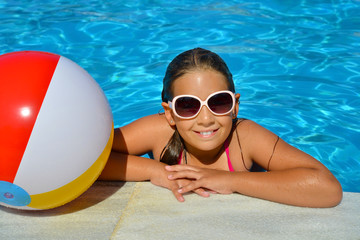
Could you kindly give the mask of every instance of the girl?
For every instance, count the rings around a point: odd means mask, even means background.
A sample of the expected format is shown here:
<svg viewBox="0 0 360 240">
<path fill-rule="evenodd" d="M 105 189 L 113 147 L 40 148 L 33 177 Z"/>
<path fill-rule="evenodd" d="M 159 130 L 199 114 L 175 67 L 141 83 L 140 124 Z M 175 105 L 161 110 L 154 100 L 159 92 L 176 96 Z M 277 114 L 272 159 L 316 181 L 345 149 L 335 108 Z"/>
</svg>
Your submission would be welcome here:
<svg viewBox="0 0 360 240">
<path fill-rule="evenodd" d="M 140 119 L 115 131 L 113 149 L 108 162 L 101 176 L 103 180 L 143 181 L 150 180 L 153 184 L 167 188 L 172 191 L 178 201 L 184 201 L 183 194 L 192 191 L 206 198 L 212 193 L 230 194 L 235 192 L 246 195 L 286 204 L 311 207 L 331 207 L 339 204 L 342 198 L 341 185 L 326 167 L 309 155 L 291 146 L 274 134 L 252 121 L 238 118 L 240 94 L 236 93 L 231 73 L 223 60 L 216 54 L 204 49 L 196 48 L 180 54 L 168 66 L 163 82 L 162 103 L 165 113 L 148 116 Z M 151 151 L 155 160 L 137 156 Z M 251 171 L 256 164 L 267 171 L 256 172 Z"/>
</svg>

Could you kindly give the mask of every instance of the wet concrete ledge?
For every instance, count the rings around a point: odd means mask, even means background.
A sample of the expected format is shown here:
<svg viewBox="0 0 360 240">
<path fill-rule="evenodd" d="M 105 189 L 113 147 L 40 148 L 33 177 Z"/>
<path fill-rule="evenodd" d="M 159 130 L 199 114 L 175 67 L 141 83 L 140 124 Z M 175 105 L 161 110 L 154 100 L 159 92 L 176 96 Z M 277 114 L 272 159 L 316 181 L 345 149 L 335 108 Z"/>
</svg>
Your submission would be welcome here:
<svg viewBox="0 0 360 240">
<path fill-rule="evenodd" d="M 335 208 L 317 209 L 294 207 L 248 197 L 237 194 L 225 195 L 213 195 L 209 198 L 202 198 L 194 194 L 185 196 L 186 201 L 182 203 L 177 202 L 168 190 L 154 186 L 148 182 L 103 182 L 99 181 L 77 199 L 61 207 L 44 211 L 21 211 L 0 206 L 0 239 L 165 239 L 198 239 L 324 239 L 328 240 L 333 239 L 360 240 L 360 193 L 344 193 L 344 198 L 341 204 Z"/>
</svg>

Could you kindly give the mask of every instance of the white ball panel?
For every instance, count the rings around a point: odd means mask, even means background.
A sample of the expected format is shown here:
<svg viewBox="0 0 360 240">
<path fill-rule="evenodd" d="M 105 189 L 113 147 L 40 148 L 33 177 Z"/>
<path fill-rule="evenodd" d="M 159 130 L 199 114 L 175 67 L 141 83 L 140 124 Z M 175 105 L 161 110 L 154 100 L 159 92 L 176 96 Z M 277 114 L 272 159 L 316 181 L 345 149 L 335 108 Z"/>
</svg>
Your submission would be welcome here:
<svg viewBox="0 0 360 240">
<path fill-rule="evenodd" d="M 79 176 L 89 168 L 97 159 L 104 149 L 112 130 L 112 116 L 110 108 L 104 94 L 98 85 L 86 71 L 76 64 L 67 58 L 61 57 L 54 74 L 37 119 L 15 179 L 14 183 L 25 189 L 30 194 L 36 194 L 50 191 L 58 188 L 70 182 Z"/>
</svg>

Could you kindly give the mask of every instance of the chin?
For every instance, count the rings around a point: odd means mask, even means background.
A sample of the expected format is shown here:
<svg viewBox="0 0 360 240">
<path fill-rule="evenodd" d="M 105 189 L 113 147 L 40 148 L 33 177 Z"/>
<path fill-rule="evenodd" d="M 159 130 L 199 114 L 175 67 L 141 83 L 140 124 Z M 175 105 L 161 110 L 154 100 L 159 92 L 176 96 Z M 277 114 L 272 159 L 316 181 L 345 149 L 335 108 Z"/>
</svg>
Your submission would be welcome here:
<svg viewBox="0 0 360 240">
<path fill-rule="evenodd" d="M 207 142 L 195 143 L 193 146 L 197 149 L 205 152 L 210 151 L 211 151 L 220 147 L 223 145 L 223 142 L 213 141 L 214 142 L 209 141 Z"/>
</svg>

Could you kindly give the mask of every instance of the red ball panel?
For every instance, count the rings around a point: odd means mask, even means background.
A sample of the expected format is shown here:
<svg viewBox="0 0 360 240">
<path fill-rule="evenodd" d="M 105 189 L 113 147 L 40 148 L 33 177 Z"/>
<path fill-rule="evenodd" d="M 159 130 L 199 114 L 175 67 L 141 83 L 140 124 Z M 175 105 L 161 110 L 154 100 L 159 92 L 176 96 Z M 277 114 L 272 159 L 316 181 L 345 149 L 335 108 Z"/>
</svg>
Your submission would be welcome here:
<svg viewBox="0 0 360 240">
<path fill-rule="evenodd" d="M 41 52 L 27 51 L 22 52 L 17 52 L 6 54 L 0 56 L 0 77 L 1 81 L 0 94 L 0 150 L 1 154 L 0 161 L 0 181 L 14 182 L 13 181 L 25 150 L 34 125 L 54 72 L 60 57 L 59 55 Z"/>
</svg>

